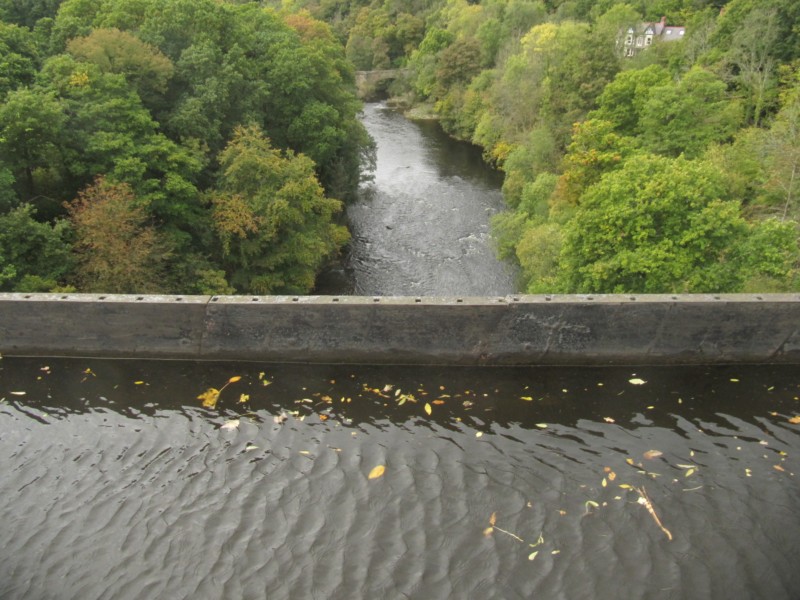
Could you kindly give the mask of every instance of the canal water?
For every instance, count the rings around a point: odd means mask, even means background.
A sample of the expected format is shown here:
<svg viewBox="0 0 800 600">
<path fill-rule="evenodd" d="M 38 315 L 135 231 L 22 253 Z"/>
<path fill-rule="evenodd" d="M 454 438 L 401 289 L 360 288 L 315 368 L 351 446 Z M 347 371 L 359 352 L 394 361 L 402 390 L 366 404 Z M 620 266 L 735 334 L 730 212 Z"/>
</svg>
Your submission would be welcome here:
<svg viewBox="0 0 800 600">
<path fill-rule="evenodd" d="M 504 207 L 501 191 L 502 174 L 483 164 L 479 148 L 449 138 L 437 123 L 430 121 L 411 121 L 379 102 L 365 105 L 362 121 L 377 145 L 377 163 L 373 181 L 361 187 L 358 199 L 346 209 L 352 240 L 342 268 L 328 271 L 320 277 L 315 294 L 468 296 L 505 295 L 515 292 L 515 274 L 512 267 L 497 259 L 489 233 L 489 219 Z"/>
<path fill-rule="evenodd" d="M 746 599 L 793 600 L 800 597 L 800 378 L 796 367 L 641 368 L 633 369 L 529 368 L 491 369 L 413 368 L 6 358 L 0 360 L 0 599 L 267 598 L 271 599 L 494 599 L 563 598 Z"/>
</svg>

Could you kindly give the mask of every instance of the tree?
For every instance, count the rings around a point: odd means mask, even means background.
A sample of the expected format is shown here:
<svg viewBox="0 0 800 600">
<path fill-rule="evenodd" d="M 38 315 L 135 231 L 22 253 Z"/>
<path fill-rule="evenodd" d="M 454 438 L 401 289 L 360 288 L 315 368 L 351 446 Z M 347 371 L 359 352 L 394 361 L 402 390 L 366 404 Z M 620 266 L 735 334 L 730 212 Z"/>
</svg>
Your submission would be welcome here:
<svg viewBox="0 0 800 600">
<path fill-rule="evenodd" d="M 14 89 L 32 84 L 38 67 L 39 54 L 33 35 L 25 28 L 5 23 L 0 19 L 0 101 L 7 92 Z"/>
<path fill-rule="evenodd" d="M 631 136 L 641 133 L 640 122 L 645 104 L 649 98 L 651 90 L 672 82 L 669 74 L 663 67 L 656 65 L 651 65 L 645 68 L 623 71 L 617 74 L 613 80 L 607 84 L 598 98 L 598 108 L 590 113 L 589 117 L 610 122 L 618 133 Z"/>
<path fill-rule="evenodd" d="M 122 183 L 113 183 L 99 177 L 96 182 L 78 194 L 77 198 L 68 205 L 68 212 L 76 237 L 74 249 L 77 266 L 75 280 L 80 290 L 88 292 L 127 293 L 156 293 L 165 291 L 164 280 L 164 268 L 170 253 L 170 247 L 151 223 L 146 209 L 139 204 L 130 186 Z"/>
<path fill-rule="evenodd" d="M 695 66 L 677 84 L 669 83 L 652 89 L 643 107 L 639 125 L 645 146 L 650 151 L 669 156 L 685 155 L 690 158 L 699 156 L 710 143 L 729 140 L 742 123 L 741 106 L 727 97 L 725 83 L 715 74 Z"/>
<path fill-rule="evenodd" d="M 282 153 L 274 148 L 257 126 L 236 128 L 232 139 L 220 156 L 221 173 L 217 190 L 211 194 L 213 224 L 221 246 L 223 262 L 232 285 L 240 291 L 262 294 L 287 293 L 306 293 L 312 290 L 317 272 L 350 239 L 347 230 L 332 220 L 342 207 L 341 201 L 326 198 L 314 174 L 313 163 L 306 157 L 289 151 Z"/>
<path fill-rule="evenodd" d="M 4 103 L 0 105 L 0 157 L 10 168 L 21 187 L 20 194 L 23 200 L 31 199 L 36 195 L 35 170 L 39 168 L 48 168 L 61 163 L 60 148 L 67 116 L 63 104 L 53 93 L 37 90 L 22 88 L 9 93 Z"/>
<path fill-rule="evenodd" d="M 70 231 L 67 221 L 57 220 L 53 225 L 35 220 L 36 210 L 31 204 L 23 204 L 0 216 L 0 254 L 13 269 L 13 274 L 0 289 L 24 291 L 49 291 L 64 281 L 71 270 L 73 262 L 70 253 Z"/>
<path fill-rule="evenodd" d="M 756 126 L 761 122 L 765 109 L 775 94 L 777 61 L 775 55 L 779 32 L 777 11 L 758 8 L 750 12 L 735 35 L 727 59 L 732 78 L 746 94 L 745 117 L 748 122 Z"/>
<path fill-rule="evenodd" d="M 796 254 L 796 248 L 770 247 L 773 243 L 786 244 L 786 237 L 768 236 L 760 241 L 758 255 L 744 249 L 760 230 L 758 225 L 749 226 L 740 213 L 739 203 L 725 200 L 725 185 L 719 173 L 707 163 L 645 155 L 631 157 L 620 169 L 608 173 L 582 196 L 576 216 L 565 226 L 564 245 L 560 259 L 561 281 L 568 292 L 619 293 L 731 292 L 741 289 L 746 279 L 757 270 L 777 270 L 774 258 Z"/>
<path fill-rule="evenodd" d="M 156 48 L 141 41 L 133 35 L 115 28 L 108 29 L 95 29 L 90 35 L 69 40 L 67 51 L 78 59 L 97 65 L 103 73 L 119 73 L 125 76 L 128 82 L 134 87 L 145 104 L 152 104 L 155 98 L 166 92 L 168 83 L 174 72 L 174 67 L 171 61 Z"/>
</svg>

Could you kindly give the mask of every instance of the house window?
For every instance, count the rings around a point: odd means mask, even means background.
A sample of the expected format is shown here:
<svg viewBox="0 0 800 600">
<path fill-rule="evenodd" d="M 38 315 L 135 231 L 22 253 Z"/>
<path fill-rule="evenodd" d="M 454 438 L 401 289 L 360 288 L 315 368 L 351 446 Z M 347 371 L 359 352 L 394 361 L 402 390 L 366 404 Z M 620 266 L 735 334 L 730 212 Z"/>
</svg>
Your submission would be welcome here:
<svg viewBox="0 0 800 600">
<path fill-rule="evenodd" d="M 637 36 L 636 42 L 636 46 L 638 47 L 642 47 L 643 45 L 643 36 Z"/>
<path fill-rule="evenodd" d="M 633 41 L 633 36 L 632 34 L 628 34 L 626 37 L 625 41 L 625 45 L 629 45 L 628 46 L 632 45 Z"/>
<path fill-rule="evenodd" d="M 648 46 L 652 44 L 653 39 L 652 35 L 648 35 L 645 39 L 645 45 Z"/>
<path fill-rule="evenodd" d="M 626 56 L 629 57 L 630 57 L 634 56 L 634 52 L 633 48 L 628 48 L 626 51 Z"/>
</svg>

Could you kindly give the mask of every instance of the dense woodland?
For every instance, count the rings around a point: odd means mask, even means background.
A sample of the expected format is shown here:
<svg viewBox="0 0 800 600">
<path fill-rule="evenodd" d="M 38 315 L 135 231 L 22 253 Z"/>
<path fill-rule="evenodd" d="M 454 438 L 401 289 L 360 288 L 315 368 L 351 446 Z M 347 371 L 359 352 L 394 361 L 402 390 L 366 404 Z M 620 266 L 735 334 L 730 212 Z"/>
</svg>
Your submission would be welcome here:
<svg viewBox="0 0 800 600">
<path fill-rule="evenodd" d="M 488 161 L 505 171 L 504 195 L 510 209 L 493 222 L 499 254 L 521 265 L 523 292 L 715 292 L 800 290 L 798 227 L 800 216 L 800 4 L 791 0 L 596 0 L 292 0 L 260 3 L 199 0 L 0 0 L 0 290 L 52 290 L 301 293 L 312 289 L 316 272 L 348 242 L 340 214 L 371 159 L 372 145 L 358 122 L 353 70 L 402 68 L 404 75 L 388 91 L 408 106 L 432 111 L 450 134 L 481 146 Z M 681 40 L 656 43 L 626 57 L 624 31 L 661 20 L 687 28 Z"/>
</svg>

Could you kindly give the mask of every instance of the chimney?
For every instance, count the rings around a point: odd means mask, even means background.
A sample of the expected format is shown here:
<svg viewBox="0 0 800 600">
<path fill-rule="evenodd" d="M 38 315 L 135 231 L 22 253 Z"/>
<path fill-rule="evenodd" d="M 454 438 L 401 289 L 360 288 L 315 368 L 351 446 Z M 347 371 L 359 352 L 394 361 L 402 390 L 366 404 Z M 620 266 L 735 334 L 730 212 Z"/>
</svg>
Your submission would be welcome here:
<svg viewBox="0 0 800 600">
<path fill-rule="evenodd" d="M 661 19 L 660 24 L 662 28 L 663 29 L 666 25 L 666 16 L 662 16 Z"/>
</svg>

